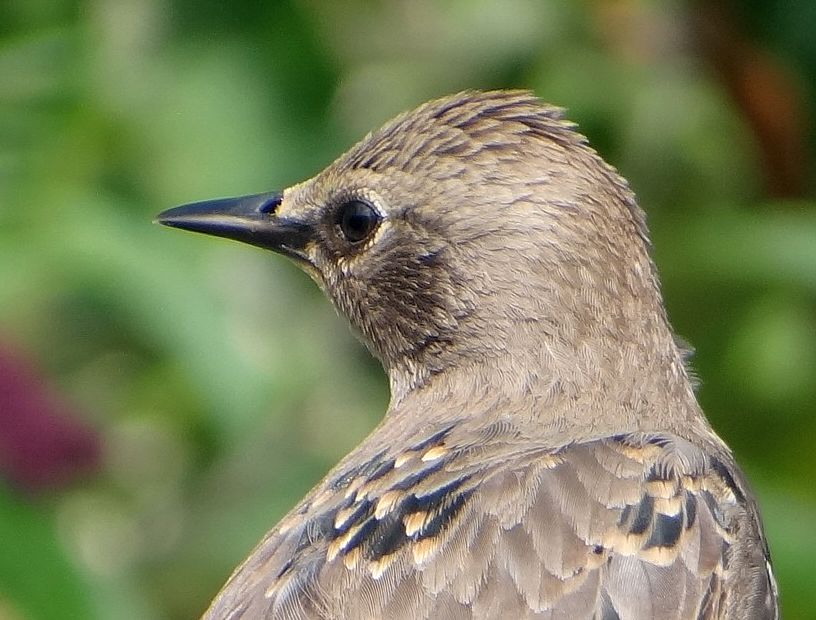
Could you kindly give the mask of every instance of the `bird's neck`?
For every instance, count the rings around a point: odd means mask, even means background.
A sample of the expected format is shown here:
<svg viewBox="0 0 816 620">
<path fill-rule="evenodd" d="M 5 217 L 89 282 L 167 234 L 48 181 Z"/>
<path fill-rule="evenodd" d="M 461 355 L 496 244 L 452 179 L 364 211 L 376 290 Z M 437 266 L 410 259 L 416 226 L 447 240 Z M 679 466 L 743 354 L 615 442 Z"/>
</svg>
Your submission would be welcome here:
<svg viewBox="0 0 816 620">
<path fill-rule="evenodd" d="M 451 329 L 426 330 L 424 335 L 440 333 L 443 337 L 419 339 L 420 346 L 409 348 L 386 362 L 392 389 L 392 412 L 409 411 L 418 416 L 450 415 L 463 411 L 475 416 L 489 416 L 516 409 L 515 417 L 541 429 L 571 429 L 575 432 L 610 433 L 655 429 L 674 430 L 707 424 L 698 407 L 686 368 L 667 318 L 654 269 L 645 244 L 640 238 L 611 237 L 602 252 L 592 250 L 593 244 L 583 239 L 588 226 L 562 226 L 563 235 L 574 234 L 578 241 L 557 245 L 534 243 L 525 235 L 503 239 L 519 249 L 515 254 L 499 250 L 481 259 L 479 270 L 460 268 L 471 277 L 457 279 L 457 295 L 442 298 L 457 301 L 453 308 L 438 307 Z M 452 265 L 471 265 L 462 246 L 450 260 Z"/>
<path fill-rule="evenodd" d="M 527 426 L 548 437 L 564 434 L 574 436 L 577 431 L 591 436 L 643 430 L 672 430 L 682 434 L 706 432 L 707 424 L 699 409 L 683 359 L 667 324 L 661 320 L 650 326 L 640 326 L 637 334 L 616 333 L 614 337 L 597 328 L 586 330 L 576 336 L 574 324 L 564 333 L 550 325 L 545 329 L 535 321 L 517 323 L 513 332 L 503 331 L 503 338 L 493 347 L 482 346 L 481 350 L 448 351 L 449 363 L 435 373 L 422 372 L 423 366 L 408 360 L 389 369 L 392 397 L 389 416 L 419 418 L 427 423 L 438 417 L 441 424 L 448 418 L 510 416 L 520 425 Z"/>
</svg>

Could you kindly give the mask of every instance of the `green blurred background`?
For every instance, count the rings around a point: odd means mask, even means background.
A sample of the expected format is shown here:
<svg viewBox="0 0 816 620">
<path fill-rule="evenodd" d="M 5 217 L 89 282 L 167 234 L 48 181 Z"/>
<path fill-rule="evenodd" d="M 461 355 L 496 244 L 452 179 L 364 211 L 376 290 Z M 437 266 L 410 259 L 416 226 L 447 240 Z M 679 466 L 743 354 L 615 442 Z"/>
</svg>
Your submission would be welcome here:
<svg viewBox="0 0 816 620">
<path fill-rule="evenodd" d="M 816 184 L 814 180 L 816 81 L 816 2 L 587 1 L 568 3 L 531 0 L 354 1 L 2 0 L 0 16 L 0 619 L 183 619 L 199 615 L 231 570 L 268 528 L 377 422 L 388 400 L 384 376 L 307 278 L 281 258 L 239 245 L 152 226 L 152 215 L 179 202 L 281 188 L 309 176 L 386 118 L 429 98 L 466 88 L 529 87 L 544 99 L 566 107 L 600 152 L 629 178 L 649 216 L 669 313 L 678 332 L 695 345 L 702 404 L 754 483 L 763 510 L 787 618 L 815 618 L 816 519 Z"/>
</svg>

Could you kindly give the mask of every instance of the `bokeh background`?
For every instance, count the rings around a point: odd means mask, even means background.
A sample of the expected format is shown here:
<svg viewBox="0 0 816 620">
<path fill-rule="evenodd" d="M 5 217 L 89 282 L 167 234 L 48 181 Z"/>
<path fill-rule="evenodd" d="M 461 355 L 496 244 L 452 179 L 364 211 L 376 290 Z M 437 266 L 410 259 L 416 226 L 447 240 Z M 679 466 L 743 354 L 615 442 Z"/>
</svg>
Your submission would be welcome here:
<svg viewBox="0 0 816 620">
<path fill-rule="evenodd" d="M 668 308 L 676 330 L 698 349 L 693 364 L 702 380 L 699 396 L 714 425 L 731 445 L 757 491 L 766 522 L 787 618 L 815 618 L 816 496 L 816 140 L 816 2 L 591 0 L 568 3 L 530 0 L 361 1 L 3 0 L 0 4 L 0 620 L 195 618 L 241 558 L 281 515 L 377 422 L 388 400 L 384 376 L 307 278 L 282 259 L 251 248 L 154 227 L 151 216 L 179 202 L 281 188 L 312 175 L 363 134 L 394 114 L 432 97 L 467 88 L 526 87 L 567 109 L 600 152 L 629 178 L 648 214 Z"/>
</svg>

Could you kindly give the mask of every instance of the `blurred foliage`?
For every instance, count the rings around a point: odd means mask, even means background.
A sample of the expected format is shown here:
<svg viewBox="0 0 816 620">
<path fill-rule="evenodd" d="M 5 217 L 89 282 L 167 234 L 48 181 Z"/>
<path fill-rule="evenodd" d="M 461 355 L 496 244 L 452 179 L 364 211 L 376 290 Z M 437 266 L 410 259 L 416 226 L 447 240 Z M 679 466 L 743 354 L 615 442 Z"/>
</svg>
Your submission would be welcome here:
<svg viewBox="0 0 816 620">
<path fill-rule="evenodd" d="M 812 113 L 816 103 L 816 3 L 592 1 L 561 3 L 524 0 L 214 2 L 185 0 L 5 0 L 0 5 L 0 343 L 13 343 L 37 359 L 52 388 L 73 404 L 100 436 L 103 452 L 99 469 L 69 485 L 33 495 L 10 483 L 0 488 L 0 619 L 101 618 L 190 618 L 201 612 L 229 572 L 276 520 L 376 423 L 389 398 L 382 374 L 305 276 L 281 259 L 250 248 L 159 229 L 150 222 L 156 212 L 179 202 L 280 188 L 311 175 L 377 123 L 424 100 L 464 88 L 525 87 L 566 108 L 599 151 L 630 179 L 648 213 L 669 311 L 677 331 L 696 346 L 695 368 L 703 380 L 700 398 L 714 425 L 729 442 L 759 493 L 787 618 L 812 617 L 816 451 L 816 202 Z"/>
</svg>

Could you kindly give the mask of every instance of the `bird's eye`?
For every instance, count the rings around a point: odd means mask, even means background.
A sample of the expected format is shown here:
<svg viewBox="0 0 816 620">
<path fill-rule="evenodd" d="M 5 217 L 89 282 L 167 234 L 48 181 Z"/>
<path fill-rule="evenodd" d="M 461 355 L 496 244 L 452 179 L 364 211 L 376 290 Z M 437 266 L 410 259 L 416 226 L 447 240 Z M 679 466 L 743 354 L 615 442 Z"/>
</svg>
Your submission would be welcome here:
<svg viewBox="0 0 816 620">
<path fill-rule="evenodd" d="M 336 213 L 336 222 L 345 238 L 351 243 L 359 243 L 365 240 L 372 234 L 380 220 L 380 216 L 374 208 L 365 202 L 358 200 L 351 200 L 340 205 Z"/>
</svg>

